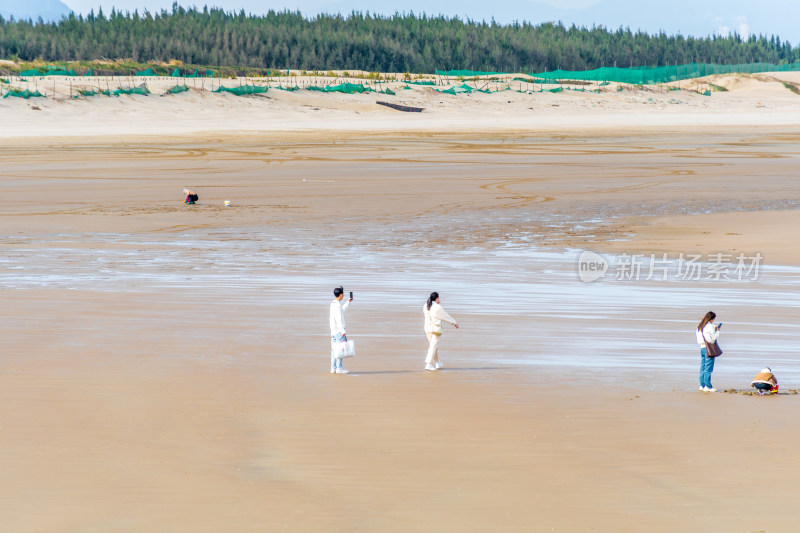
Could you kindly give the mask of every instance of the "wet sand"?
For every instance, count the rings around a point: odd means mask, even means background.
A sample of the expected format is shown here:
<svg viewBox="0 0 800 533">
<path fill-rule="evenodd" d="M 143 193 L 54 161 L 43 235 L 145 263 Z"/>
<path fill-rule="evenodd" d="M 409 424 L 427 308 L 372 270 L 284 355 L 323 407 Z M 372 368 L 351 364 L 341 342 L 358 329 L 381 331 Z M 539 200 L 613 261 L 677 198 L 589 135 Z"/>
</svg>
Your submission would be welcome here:
<svg viewBox="0 0 800 533">
<path fill-rule="evenodd" d="M 645 135 L 636 131 L 598 135 L 402 136 L 193 137 L 155 140 L 121 138 L 79 143 L 43 139 L 38 146 L 2 144 L 3 196 L 0 274 L 3 356 L 0 360 L 0 434 L 3 444 L 0 515 L 10 531 L 410 531 L 610 531 L 791 530 L 795 521 L 794 485 L 799 469 L 791 443 L 800 435 L 795 396 L 761 397 L 697 393 L 693 324 L 711 304 L 726 324 L 723 355 L 714 374 L 717 388 L 744 388 L 768 357 L 784 389 L 800 386 L 797 356 L 800 259 L 792 246 L 800 188 L 794 177 L 798 147 L 787 132 L 675 132 Z M 604 253 L 760 252 L 766 264 L 758 281 L 578 281 L 576 256 L 584 248 Z M 327 374 L 327 307 L 330 289 L 341 282 L 357 296 L 346 319 L 359 351 L 348 376 Z M 424 343 L 419 306 L 434 288 L 463 329 L 444 333 L 441 372 L 423 372 Z M 200 193 L 200 205 L 184 206 L 179 193 L 187 185 Z M 753 473 L 771 480 L 760 486 Z"/>
</svg>

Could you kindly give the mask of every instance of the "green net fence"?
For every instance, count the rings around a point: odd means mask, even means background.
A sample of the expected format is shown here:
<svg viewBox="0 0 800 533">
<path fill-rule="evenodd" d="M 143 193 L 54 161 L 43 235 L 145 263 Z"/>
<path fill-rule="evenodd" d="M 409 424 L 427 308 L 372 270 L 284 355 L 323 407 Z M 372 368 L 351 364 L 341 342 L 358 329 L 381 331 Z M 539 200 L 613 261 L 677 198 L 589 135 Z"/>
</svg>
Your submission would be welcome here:
<svg viewBox="0 0 800 533">
<path fill-rule="evenodd" d="M 238 96 L 242 96 L 262 93 L 266 93 L 268 89 L 267 87 L 264 87 L 252 85 L 245 85 L 238 87 L 228 88 L 221 85 L 218 88 L 213 90 L 212 92 L 226 92 L 231 93 Z"/>
<path fill-rule="evenodd" d="M 558 70 L 529 74 L 534 78 L 530 79 L 515 77 L 515 81 L 530 83 L 555 83 L 559 80 L 572 80 L 602 82 L 612 82 L 641 85 L 664 83 L 721 74 L 741 73 L 746 74 L 770 72 L 800 71 L 800 63 L 788 64 L 775 64 L 763 63 L 729 64 L 697 63 L 663 66 L 646 66 L 625 68 L 611 67 L 602 67 L 597 69 L 581 71 Z M 436 76 L 462 77 L 464 78 L 508 75 L 507 73 L 467 70 L 450 70 L 446 71 L 436 70 Z"/>
<path fill-rule="evenodd" d="M 57 67 L 45 67 L 48 69 L 44 72 L 39 71 L 41 70 L 35 69 L 31 69 L 20 72 L 19 77 L 33 77 L 40 76 L 38 77 L 51 76 L 77 76 L 77 74 L 74 70 L 68 69 L 64 69 Z"/>
<path fill-rule="evenodd" d="M 531 74 L 536 78 L 548 80 L 570 80 L 625 83 L 635 85 L 645 85 L 671 82 L 722 74 L 745 73 L 800 71 L 800 63 L 780 65 L 768 63 L 757 63 L 726 65 L 703 63 L 693 63 L 689 64 L 658 67 L 634 67 L 630 68 L 602 67 L 597 69 L 584 71 L 570 71 L 560 70 Z"/>
<path fill-rule="evenodd" d="M 371 92 L 373 90 L 366 86 L 359 84 L 345 83 L 335 86 L 326 86 L 326 92 L 336 92 L 348 94 Z"/>
<path fill-rule="evenodd" d="M 78 94 L 74 96 L 74 98 L 78 98 L 82 96 L 87 97 L 95 96 L 99 94 L 106 94 L 110 96 L 110 91 L 105 91 L 83 90 L 78 90 Z"/>
<path fill-rule="evenodd" d="M 92 90 L 78 90 L 78 94 L 76 94 L 73 98 L 88 97 L 99 95 L 111 96 L 112 94 L 110 90 L 100 90 L 96 91 Z"/>
<path fill-rule="evenodd" d="M 432 86 L 436 85 L 437 84 L 433 81 L 427 80 L 423 81 L 405 81 L 405 83 L 413 85 Z"/>
<path fill-rule="evenodd" d="M 44 73 L 44 76 L 77 76 L 77 73 L 73 70 L 69 69 L 69 70 L 57 68 L 50 67 L 48 71 Z"/>
<path fill-rule="evenodd" d="M 16 97 L 26 99 L 33 97 L 44 97 L 44 95 L 37 90 L 31 91 L 27 90 L 9 90 L 2 98 L 12 97 Z"/>
<path fill-rule="evenodd" d="M 458 86 L 451 86 L 450 88 L 441 90 L 435 89 L 438 92 L 446 94 L 453 94 L 451 95 L 478 92 L 488 94 L 494 92 L 486 88 L 478 88 L 470 86 L 465 83 Z M 504 88 L 499 91 L 493 91 L 496 92 L 500 92 L 507 89 Z"/>
<path fill-rule="evenodd" d="M 516 77 L 512 80 L 525 83 L 540 84 L 554 84 L 559 82 L 556 80 L 542 79 L 532 78 L 526 78 Z"/>
<path fill-rule="evenodd" d="M 327 85 L 323 87 L 319 86 L 308 86 L 306 90 L 322 92 L 333 92 L 349 94 L 360 93 L 368 93 L 374 91 L 369 87 L 361 84 L 344 83 L 334 86 Z"/>
<path fill-rule="evenodd" d="M 151 67 L 149 67 L 146 69 L 141 71 L 137 71 L 136 74 L 137 77 L 150 77 L 157 76 L 157 74 L 153 71 Z"/>
<path fill-rule="evenodd" d="M 184 85 L 176 85 L 174 86 L 168 90 L 166 94 L 178 94 L 180 93 L 189 91 L 188 87 Z"/>
<path fill-rule="evenodd" d="M 492 76 L 504 75 L 506 73 L 485 71 L 461 70 L 449 70 L 447 71 L 435 70 L 435 74 L 439 76 L 456 77 L 469 77 Z"/>
<path fill-rule="evenodd" d="M 126 89 L 125 88 L 121 88 L 114 90 L 112 94 L 115 96 L 126 95 L 131 95 L 135 94 L 140 95 L 147 95 L 151 93 L 145 84 L 139 86 Z"/>
<path fill-rule="evenodd" d="M 291 92 L 296 91 L 302 89 L 298 86 L 287 86 L 285 87 L 281 85 L 274 87 L 279 90 Z"/>
</svg>

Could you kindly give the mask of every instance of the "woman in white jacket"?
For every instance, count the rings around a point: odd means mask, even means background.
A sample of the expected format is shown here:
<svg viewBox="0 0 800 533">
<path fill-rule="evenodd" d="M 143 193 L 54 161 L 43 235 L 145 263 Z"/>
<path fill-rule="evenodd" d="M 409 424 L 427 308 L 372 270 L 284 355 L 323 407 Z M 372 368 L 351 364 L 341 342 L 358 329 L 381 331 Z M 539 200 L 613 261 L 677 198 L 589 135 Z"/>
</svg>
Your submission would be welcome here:
<svg viewBox="0 0 800 533">
<path fill-rule="evenodd" d="M 425 320 L 424 329 L 429 342 L 429 348 L 427 353 L 425 370 L 432 371 L 438 370 L 443 366 L 438 358 L 438 343 L 443 332 L 442 321 L 448 322 L 458 329 L 459 327 L 455 320 L 444 309 L 441 305 L 438 292 L 432 292 L 423 309 Z"/>
<path fill-rule="evenodd" d="M 716 392 L 711 383 L 711 377 L 714 367 L 715 358 L 708 356 L 707 352 L 706 343 L 712 344 L 718 340 L 720 326 L 713 324 L 717 314 L 710 310 L 703 318 L 697 328 L 696 333 L 697 342 L 701 349 L 700 384 L 699 390 L 707 392 Z"/>
</svg>

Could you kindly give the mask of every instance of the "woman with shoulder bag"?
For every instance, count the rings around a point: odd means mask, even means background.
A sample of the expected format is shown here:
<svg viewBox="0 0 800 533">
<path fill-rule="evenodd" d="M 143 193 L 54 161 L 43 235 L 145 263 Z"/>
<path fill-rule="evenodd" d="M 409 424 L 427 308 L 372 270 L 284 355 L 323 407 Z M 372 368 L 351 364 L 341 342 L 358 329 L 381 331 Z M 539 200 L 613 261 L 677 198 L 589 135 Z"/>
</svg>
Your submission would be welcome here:
<svg viewBox="0 0 800 533">
<path fill-rule="evenodd" d="M 717 315 L 712 311 L 708 311 L 699 324 L 696 331 L 697 342 L 701 349 L 700 384 L 699 390 L 707 392 L 716 392 L 716 390 L 711 384 L 711 377 L 714 367 L 715 358 L 722 353 L 717 343 L 720 328 L 722 324 L 717 325 L 713 323 Z"/>
<path fill-rule="evenodd" d="M 449 322 L 458 330 L 459 327 L 455 320 L 444 309 L 441 305 L 438 292 L 432 292 L 423 309 L 425 320 L 424 329 L 429 342 L 429 348 L 427 353 L 425 370 L 434 371 L 439 369 L 443 366 L 438 358 L 438 344 L 443 331 L 441 321 Z"/>
</svg>

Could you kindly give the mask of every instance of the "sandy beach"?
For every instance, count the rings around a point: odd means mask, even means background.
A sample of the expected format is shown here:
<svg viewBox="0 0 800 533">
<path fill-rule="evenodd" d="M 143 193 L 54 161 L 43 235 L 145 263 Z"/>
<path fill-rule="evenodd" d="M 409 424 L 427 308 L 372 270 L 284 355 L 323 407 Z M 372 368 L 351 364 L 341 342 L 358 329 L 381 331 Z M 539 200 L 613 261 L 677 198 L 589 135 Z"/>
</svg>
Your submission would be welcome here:
<svg viewBox="0 0 800 533">
<path fill-rule="evenodd" d="M 687 104 L 668 104 L 674 93 L 459 95 L 436 109 L 443 97 L 415 89 L 403 101 L 427 107 L 418 117 L 376 108 L 373 95 L 296 95 L 245 97 L 200 93 L 69 102 L 0 100 L 0 116 L 16 125 L 0 132 L 0 177 L 5 202 L 0 217 L 0 339 L 0 438 L 3 444 L 0 513 L 6 531 L 790 531 L 796 520 L 794 488 L 800 467 L 792 442 L 800 436 L 798 395 L 755 397 L 721 392 L 745 388 L 763 365 L 772 365 L 783 390 L 800 389 L 798 358 L 800 256 L 795 243 L 800 189 L 796 177 L 799 97 L 774 80 L 736 79 L 727 91 L 707 97 L 682 91 Z M 347 330 L 359 348 L 348 375 L 329 375 L 327 309 L 334 285 L 356 292 Z M 714 379 L 718 394 L 697 392 L 698 352 L 692 329 L 710 307 L 726 325 Z M 462 326 L 443 335 L 441 371 L 425 373 L 421 305 L 433 289 Z M 682 279 L 675 270 L 680 254 L 725 255 L 732 279 Z M 665 254 L 672 260 L 665 276 L 613 277 L 620 256 Z M 578 278 L 580 252 L 593 251 L 612 261 L 605 278 L 586 284 Z M 762 256 L 758 277 L 734 278 L 736 255 Z M 182 188 L 198 191 L 198 205 L 183 205 Z"/>
</svg>

